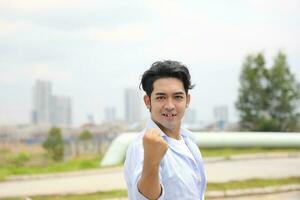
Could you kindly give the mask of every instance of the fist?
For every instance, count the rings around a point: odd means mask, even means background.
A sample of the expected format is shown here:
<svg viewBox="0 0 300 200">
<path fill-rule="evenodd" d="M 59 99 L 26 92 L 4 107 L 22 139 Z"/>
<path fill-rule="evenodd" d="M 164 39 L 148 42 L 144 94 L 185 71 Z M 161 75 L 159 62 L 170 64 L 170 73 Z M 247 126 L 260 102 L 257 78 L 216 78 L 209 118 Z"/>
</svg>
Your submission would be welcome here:
<svg viewBox="0 0 300 200">
<path fill-rule="evenodd" d="M 168 144 L 167 143 L 160 135 L 160 130 L 158 129 L 147 129 L 145 133 L 143 138 L 144 156 L 144 160 L 154 165 L 159 165 L 168 148 Z"/>
</svg>

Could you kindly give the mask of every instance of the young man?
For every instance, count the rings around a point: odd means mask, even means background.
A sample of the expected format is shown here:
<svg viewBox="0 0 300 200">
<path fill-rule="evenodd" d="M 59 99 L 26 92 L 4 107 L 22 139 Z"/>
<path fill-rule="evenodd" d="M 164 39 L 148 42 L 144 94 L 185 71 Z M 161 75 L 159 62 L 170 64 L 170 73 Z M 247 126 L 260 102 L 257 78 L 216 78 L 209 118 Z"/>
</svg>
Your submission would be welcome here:
<svg viewBox="0 0 300 200">
<path fill-rule="evenodd" d="M 187 90 L 194 88 L 191 84 L 189 70 L 179 62 L 166 60 L 168 61 L 156 62 L 143 75 L 141 82 L 142 87 L 146 94 L 144 97 L 144 102 L 150 113 L 151 118 L 145 130 L 140 133 L 129 146 L 127 151 L 125 163 L 125 179 L 127 184 L 129 200 L 152 199 L 183 200 L 204 200 L 204 194 L 206 186 L 206 181 L 203 163 L 199 149 L 192 139 L 192 133 L 185 129 L 181 128 L 181 122 L 190 101 L 190 95 Z"/>
</svg>

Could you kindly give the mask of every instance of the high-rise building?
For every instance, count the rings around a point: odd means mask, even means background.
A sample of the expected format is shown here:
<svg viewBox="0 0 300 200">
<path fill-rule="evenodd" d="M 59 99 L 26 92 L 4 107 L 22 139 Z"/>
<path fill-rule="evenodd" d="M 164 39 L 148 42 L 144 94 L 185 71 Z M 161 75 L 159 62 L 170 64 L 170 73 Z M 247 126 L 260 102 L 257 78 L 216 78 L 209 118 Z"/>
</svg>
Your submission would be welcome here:
<svg viewBox="0 0 300 200">
<path fill-rule="evenodd" d="M 192 108 L 187 108 L 189 109 L 186 109 L 183 121 L 185 123 L 192 124 L 196 122 L 196 110 Z"/>
<path fill-rule="evenodd" d="M 216 106 L 214 109 L 214 113 L 215 121 L 219 121 L 228 122 L 228 107 L 226 106 Z"/>
<path fill-rule="evenodd" d="M 45 125 L 51 125 L 51 119 L 50 115 L 51 109 L 51 105 L 52 89 L 51 82 L 38 80 L 35 84 L 33 88 L 33 100 L 32 109 L 33 107 L 32 114 L 32 121 L 34 124 Z"/>
<path fill-rule="evenodd" d="M 112 122 L 116 120 L 116 108 L 114 107 L 106 107 L 105 110 L 105 121 L 108 122 Z"/>
<path fill-rule="evenodd" d="M 214 107 L 214 117 L 217 124 L 219 128 L 219 129 L 223 130 L 225 126 L 226 123 L 228 123 L 228 107 L 226 106 L 216 106 L 218 107 Z"/>
<path fill-rule="evenodd" d="M 51 117 L 52 125 L 57 126 L 62 126 L 66 127 L 70 126 L 72 122 L 71 115 L 72 112 L 71 107 L 71 100 L 69 97 L 59 96 L 52 96 L 51 115 Z"/>
<path fill-rule="evenodd" d="M 93 114 L 89 114 L 88 113 L 87 118 L 88 123 L 93 125 L 94 123 L 95 125 L 95 116 Z"/>
<path fill-rule="evenodd" d="M 32 111 L 32 123 L 37 125 L 58 126 L 62 126 L 67 127 L 71 125 L 72 121 L 72 113 L 71 100 L 69 97 L 57 96 L 52 95 L 52 89 L 51 82 L 47 81 L 37 80 L 33 88 Z"/>
<path fill-rule="evenodd" d="M 130 125 L 140 123 L 142 120 L 141 106 L 142 100 L 141 96 L 138 90 L 133 88 L 129 88 L 125 89 L 125 118 L 126 122 Z"/>
</svg>

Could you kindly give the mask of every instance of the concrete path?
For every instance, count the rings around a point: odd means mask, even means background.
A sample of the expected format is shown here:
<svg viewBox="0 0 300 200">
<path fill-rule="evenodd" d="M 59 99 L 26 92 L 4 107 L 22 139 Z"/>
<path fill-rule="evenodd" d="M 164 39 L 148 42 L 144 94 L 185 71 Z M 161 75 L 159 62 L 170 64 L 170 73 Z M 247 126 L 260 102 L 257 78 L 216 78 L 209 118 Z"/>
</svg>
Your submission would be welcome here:
<svg viewBox="0 0 300 200">
<path fill-rule="evenodd" d="M 207 177 L 209 182 L 224 182 L 234 180 L 242 180 L 252 178 L 278 178 L 294 176 L 300 176 L 300 160 L 299 156 L 294 158 L 282 158 L 262 159 L 240 160 L 231 160 L 218 162 L 206 163 L 205 166 L 207 173 Z"/>
<path fill-rule="evenodd" d="M 66 173 L 60 176 L 47 176 L 43 178 L 35 179 L 17 180 L 4 182 L 0 182 L 0 197 L 27 196 L 53 194 L 76 194 L 109 190 L 116 189 L 125 189 L 126 187 L 123 177 L 123 167 L 109 169 L 93 170 L 84 172 L 70 173 Z M 232 180 L 241 180 L 253 178 L 277 178 L 295 176 L 300 176 L 300 157 L 288 157 L 286 158 L 256 159 L 244 160 L 225 160 L 214 162 L 215 161 L 208 162 L 204 165 L 207 171 L 208 182 L 224 182 Z"/>
</svg>

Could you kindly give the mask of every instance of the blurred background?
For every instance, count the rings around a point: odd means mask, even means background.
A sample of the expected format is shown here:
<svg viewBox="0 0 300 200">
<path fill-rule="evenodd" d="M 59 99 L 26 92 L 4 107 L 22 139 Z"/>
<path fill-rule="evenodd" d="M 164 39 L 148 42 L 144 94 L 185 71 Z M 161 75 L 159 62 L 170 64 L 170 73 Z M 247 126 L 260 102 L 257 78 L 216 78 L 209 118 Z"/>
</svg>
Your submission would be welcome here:
<svg viewBox="0 0 300 200">
<path fill-rule="evenodd" d="M 268 193 L 264 188 L 272 186 L 272 191 L 283 191 L 270 197 L 260 195 L 252 198 L 259 199 L 300 199 L 300 143 L 300 25 L 300 0 L 252 0 L 224 2 L 216 1 L 95 1 L 76 0 L 72 1 L 0 0 L 0 175 L 0 198 L 21 198 L 27 197 L 46 199 L 48 195 L 55 195 L 59 198 L 81 198 L 74 193 L 81 193 L 83 199 L 126 198 L 126 191 L 122 174 L 122 164 L 127 146 L 134 135 L 143 129 L 149 117 L 142 100 L 144 93 L 138 88 L 141 76 L 156 60 L 178 60 L 189 68 L 195 88 L 190 91 L 192 98 L 182 125 L 196 133 L 204 159 L 207 163 L 209 198 L 222 198 L 228 196 Z M 62 183 L 55 182 L 56 188 L 49 181 L 49 174 L 53 177 L 66 177 Z M 33 192 L 34 184 L 42 185 Z M 258 191 L 244 192 L 254 188 Z M 246 172 L 238 176 L 237 171 Z M 225 174 L 233 174 L 226 178 Z M 44 188 L 52 188 L 51 192 Z M 61 196 L 69 193 L 68 197 Z"/>
</svg>

